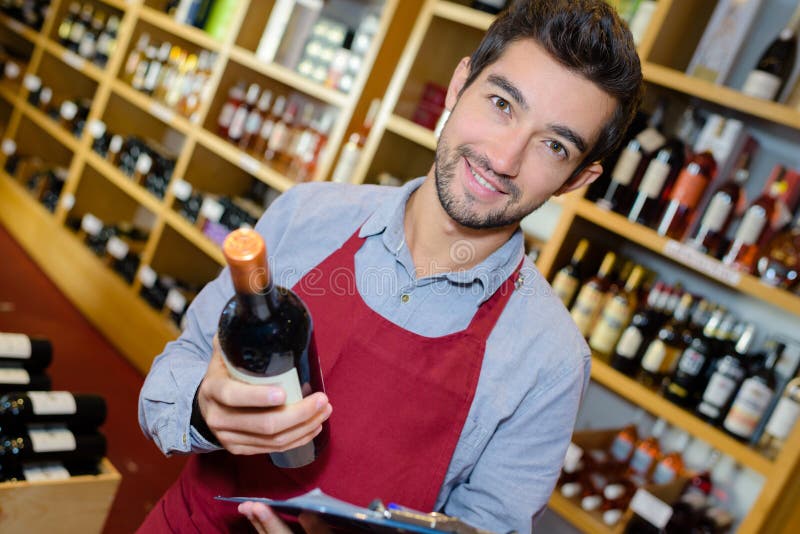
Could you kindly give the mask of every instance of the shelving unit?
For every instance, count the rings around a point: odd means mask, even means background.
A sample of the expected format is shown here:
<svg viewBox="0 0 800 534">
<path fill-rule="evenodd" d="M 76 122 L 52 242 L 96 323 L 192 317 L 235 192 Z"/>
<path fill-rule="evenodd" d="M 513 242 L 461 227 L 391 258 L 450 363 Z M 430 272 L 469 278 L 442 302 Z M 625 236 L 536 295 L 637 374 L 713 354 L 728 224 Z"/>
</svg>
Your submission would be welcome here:
<svg viewBox="0 0 800 534">
<path fill-rule="evenodd" d="M 429 80 L 446 86 L 458 60 L 472 51 L 494 18 L 469 8 L 466 1 L 430 0 L 424 6 L 401 59 L 364 148 L 354 179 L 357 183 L 373 182 L 379 173 L 387 171 L 403 179 L 425 173 L 433 160 L 436 140 L 432 131 L 413 122 L 410 114 L 420 95 L 420 87 Z M 701 439 L 763 477 L 765 482 L 757 500 L 739 526 L 739 533 L 781 532 L 792 511 L 792 500 L 787 496 L 798 496 L 800 485 L 795 482 L 800 463 L 800 428 L 795 428 L 778 457 L 773 461 L 668 401 L 659 394 L 611 368 L 596 354 L 593 358 L 592 380 L 615 394 Z M 715 259 L 699 254 L 619 215 L 602 209 L 584 198 L 585 189 L 554 199 L 561 211 L 555 230 L 541 251 L 536 265 L 549 280 L 556 267 L 565 263 L 571 253 L 570 231 L 577 226 L 591 224 L 615 239 L 622 239 L 676 264 L 680 268 L 696 272 L 735 291 L 772 305 L 782 312 L 800 317 L 800 296 L 762 284 L 756 277 L 731 270 Z M 644 78 L 647 83 L 738 112 L 755 119 L 800 130 L 800 112 L 779 104 L 750 98 L 731 88 L 722 87 L 689 77 L 675 67 L 675 63 L 661 64 L 660 58 L 667 57 L 671 46 L 687 63 L 696 41 L 685 42 L 687 35 L 699 38 L 714 6 L 676 0 L 659 0 L 650 25 L 639 46 Z M 550 500 L 550 508 L 584 532 L 601 533 L 622 532 L 622 527 L 609 528 L 556 492 Z"/>
<path fill-rule="evenodd" d="M 282 65 L 260 62 L 254 52 L 274 2 L 239 1 L 227 37 L 218 41 L 200 29 L 179 23 L 158 10 L 157 0 L 89 0 L 101 9 L 118 14 L 121 19 L 115 51 L 104 69 L 59 45 L 53 38 L 70 2 L 53 0 L 43 27 L 38 32 L 0 13 L 0 32 L 9 31 L 9 39 L 19 39 L 32 49 L 22 74 L 50 75 L 93 86 L 79 95 L 93 99 L 88 119 L 103 119 L 113 133 L 144 133 L 159 137 L 171 131 L 181 139 L 172 178 L 193 179 L 187 173 L 199 153 L 211 153 L 227 166 L 219 174 L 252 177 L 281 192 L 297 183 L 215 135 L 216 116 L 228 90 L 222 83 L 233 83 L 238 75 L 308 96 L 336 109 L 337 115 L 324 152 L 312 180 L 324 180 L 330 174 L 343 139 L 363 122 L 370 99 L 383 94 L 392 71 L 372 71 L 376 63 L 394 65 L 402 51 L 405 37 L 415 19 L 423 0 L 404 1 L 398 10 L 399 0 L 383 0 L 378 27 L 352 89 L 346 93 L 314 83 Z M 79 308 L 144 373 L 167 341 L 175 338 L 179 331 L 166 317 L 150 308 L 139 296 L 139 279 L 128 285 L 83 246 L 65 225 L 86 190 L 81 186 L 87 175 L 104 180 L 128 200 L 148 210 L 156 218 L 141 258 L 143 267 L 155 262 L 183 272 L 184 277 L 192 277 L 199 262 L 206 279 L 195 281 L 201 284 L 211 279 L 225 262 L 218 246 L 172 209 L 173 195 L 169 188 L 163 200 L 148 192 L 92 150 L 88 132 L 77 138 L 28 102 L 22 84 L 0 83 L 0 98 L 13 108 L 7 120 L 0 116 L 5 138 L 15 139 L 21 124 L 30 123 L 43 132 L 39 148 L 44 154 L 54 142 L 70 151 L 69 173 L 54 215 L 35 202 L 20 184 L 4 173 L 0 176 L 0 220 Z M 203 101 L 193 121 L 125 84 L 120 74 L 129 51 L 142 31 L 217 54 L 206 93 L 214 96 Z M 172 259 L 168 249 L 177 247 L 186 254 Z M 120 106 L 129 108 L 123 121 L 115 109 Z M 105 120 L 116 115 L 115 124 Z M 228 187 L 223 176 L 220 187 Z"/>
</svg>

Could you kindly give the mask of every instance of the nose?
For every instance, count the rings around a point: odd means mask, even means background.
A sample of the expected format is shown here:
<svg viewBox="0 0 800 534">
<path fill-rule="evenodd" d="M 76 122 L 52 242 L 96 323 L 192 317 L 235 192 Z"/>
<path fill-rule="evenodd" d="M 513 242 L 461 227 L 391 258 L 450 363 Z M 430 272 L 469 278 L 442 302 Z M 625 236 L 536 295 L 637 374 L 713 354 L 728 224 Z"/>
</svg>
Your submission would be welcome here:
<svg viewBox="0 0 800 534">
<path fill-rule="evenodd" d="M 496 174 L 512 178 L 519 174 L 522 163 L 528 142 L 527 137 L 515 129 L 508 129 L 501 133 L 492 133 L 490 136 L 490 141 L 487 146 L 486 156 L 488 157 L 492 171 Z"/>
</svg>

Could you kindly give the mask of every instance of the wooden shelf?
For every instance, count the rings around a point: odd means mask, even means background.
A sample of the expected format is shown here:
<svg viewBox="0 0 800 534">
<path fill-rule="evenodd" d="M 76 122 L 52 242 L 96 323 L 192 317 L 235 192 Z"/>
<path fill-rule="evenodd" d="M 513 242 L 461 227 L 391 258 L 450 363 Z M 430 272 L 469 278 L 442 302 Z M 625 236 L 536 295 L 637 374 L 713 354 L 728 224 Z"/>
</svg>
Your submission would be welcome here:
<svg viewBox="0 0 800 534">
<path fill-rule="evenodd" d="M 79 140 L 70 133 L 64 129 L 54 120 L 41 111 L 25 101 L 20 100 L 17 105 L 21 108 L 25 116 L 59 142 L 75 153 L 79 149 Z"/>
<path fill-rule="evenodd" d="M 139 15 L 142 20 L 167 32 L 208 50 L 218 52 L 221 48 L 221 43 L 199 28 L 177 22 L 169 16 L 143 4 L 140 10 Z"/>
<path fill-rule="evenodd" d="M 66 64 L 75 70 L 98 82 L 102 80 L 105 74 L 104 70 L 99 67 L 92 62 L 69 50 L 54 41 L 45 38 L 43 41 L 45 49 Z"/>
<path fill-rule="evenodd" d="M 260 60 L 251 52 L 240 47 L 236 46 L 231 51 L 231 59 L 245 67 L 280 82 L 321 101 L 340 108 L 347 106 L 350 99 L 349 95 L 328 87 L 323 86 L 281 65 L 274 63 L 266 63 Z"/>
<path fill-rule="evenodd" d="M 438 17 L 443 18 L 478 29 L 483 31 L 487 30 L 495 18 L 495 16 L 469 7 L 467 6 L 444 0 L 440 0 L 434 7 L 433 14 Z"/>
<path fill-rule="evenodd" d="M 205 254 L 222 266 L 227 264 L 219 246 L 204 235 L 197 227 L 190 223 L 177 213 L 168 209 L 165 213 L 165 219 L 168 225 L 175 230 Z"/>
<path fill-rule="evenodd" d="M 153 195 L 143 187 L 136 183 L 98 154 L 90 150 L 86 155 L 86 159 L 90 166 L 130 197 L 156 215 L 164 209 L 164 202 Z"/>
<path fill-rule="evenodd" d="M 113 91 L 123 98 L 164 123 L 168 126 L 188 136 L 192 130 L 199 127 L 191 122 L 186 118 L 169 108 L 165 105 L 134 89 L 120 80 L 114 80 L 112 83 Z"/>
<path fill-rule="evenodd" d="M 665 237 L 661 236 L 651 229 L 629 221 L 623 216 L 599 207 L 589 200 L 573 198 L 569 201 L 575 202 L 576 215 L 626 239 L 697 272 L 727 285 L 739 291 L 769 303 L 785 311 L 800 316 L 800 297 L 787 291 L 769 286 L 761 282 L 757 277 L 731 269 L 714 258 L 700 253 L 687 246 Z"/>
<path fill-rule="evenodd" d="M 16 106 L 19 102 L 18 94 L 20 89 L 18 85 L 14 85 L 3 80 L 0 84 L 0 97 L 6 101 L 13 106 Z"/>
<path fill-rule="evenodd" d="M 551 509 L 574 526 L 584 532 L 589 532 L 597 534 L 611 534 L 617 532 L 621 532 L 622 529 L 612 529 L 602 522 L 565 497 L 557 490 L 552 493 L 547 507 Z"/>
<path fill-rule="evenodd" d="M 33 44 L 36 44 L 39 38 L 39 33 L 35 30 L 24 24 L 0 12 L 0 25 L 5 26 L 18 35 L 24 38 Z"/>
<path fill-rule="evenodd" d="M 197 140 L 203 145 L 221 157 L 257 178 L 276 190 L 284 192 L 297 183 L 279 172 L 262 163 L 258 160 L 204 129 L 196 131 Z"/>
<path fill-rule="evenodd" d="M 101 3 L 105 4 L 123 12 L 124 13 L 130 7 L 134 4 L 139 3 L 139 0 L 100 0 Z"/>
<path fill-rule="evenodd" d="M 800 129 L 800 112 L 782 104 L 748 96 L 734 89 L 689 76 L 682 72 L 652 63 L 644 62 L 642 66 L 644 79 L 648 82 L 693 96 L 709 102 L 778 124 L 784 125 L 794 129 Z"/>
<path fill-rule="evenodd" d="M 766 476 L 772 475 L 774 463 L 754 450 L 730 437 L 722 431 L 704 422 L 689 412 L 675 405 L 656 392 L 615 370 L 597 356 L 593 355 L 591 378 L 629 401 L 666 420 L 671 424 L 682 428 L 694 436 L 704 440 L 722 452 L 734 458 L 740 463 Z"/>
<path fill-rule="evenodd" d="M 437 141 L 433 131 L 398 115 L 391 114 L 386 123 L 386 129 L 406 139 L 418 144 L 435 152 Z"/>
</svg>

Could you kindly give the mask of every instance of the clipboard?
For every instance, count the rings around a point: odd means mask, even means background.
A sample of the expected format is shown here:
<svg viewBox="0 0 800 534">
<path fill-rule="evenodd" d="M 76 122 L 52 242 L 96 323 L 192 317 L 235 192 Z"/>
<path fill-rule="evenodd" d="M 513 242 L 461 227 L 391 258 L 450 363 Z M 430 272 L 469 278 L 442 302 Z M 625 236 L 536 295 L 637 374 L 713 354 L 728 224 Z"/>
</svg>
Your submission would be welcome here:
<svg viewBox="0 0 800 534">
<path fill-rule="evenodd" d="M 276 511 L 294 516 L 306 511 L 316 513 L 331 527 L 342 529 L 348 532 L 383 534 L 408 533 L 435 534 L 449 533 L 458 534 L 492 534 L 488 531 L 476 529 L 455 518 L 439 514 L 428 514 L 400 508 L 386 509 L 382 505 L 377 509 L 360 507 L 332 497 L 317 488 L 305 494 L 285 500 L 275 500 L 267 498 L 247 497 L 227 497 L 217 496 L 216 500 L 239 503 L 248 501 L 264 503 Z"/>
</svg>

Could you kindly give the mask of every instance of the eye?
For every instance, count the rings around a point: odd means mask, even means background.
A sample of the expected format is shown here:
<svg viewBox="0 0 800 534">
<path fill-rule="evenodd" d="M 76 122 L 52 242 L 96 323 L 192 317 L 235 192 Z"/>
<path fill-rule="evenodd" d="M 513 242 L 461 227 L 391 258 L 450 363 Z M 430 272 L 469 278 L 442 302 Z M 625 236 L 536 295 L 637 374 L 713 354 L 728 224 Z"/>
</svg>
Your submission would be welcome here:
<svg viewBox="0 0 800 534">
<path fill-rule="evenodd" d="M 497 109 L 506 114 L 510 114 L 511 110 L 510 103 L 506 100 L 499 96 L 494 95 L 489 98 L 493 104 Z"/>
<path fill-rule="evenodd" d="M 546 144 L 551 151 L 563 159 L 567 159 L 569 157 L 569 153 L 564 145 L 558 141 L 551 140 L 546 142 Z"/>
</svg>

